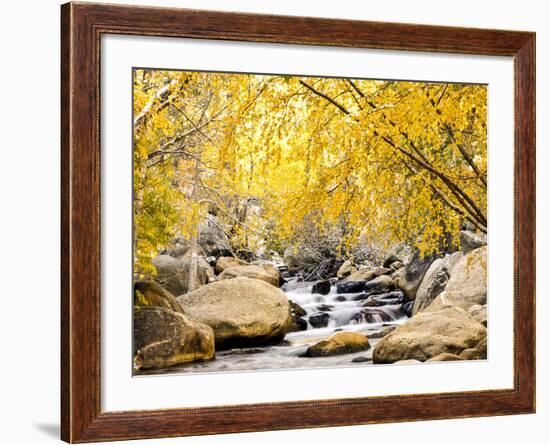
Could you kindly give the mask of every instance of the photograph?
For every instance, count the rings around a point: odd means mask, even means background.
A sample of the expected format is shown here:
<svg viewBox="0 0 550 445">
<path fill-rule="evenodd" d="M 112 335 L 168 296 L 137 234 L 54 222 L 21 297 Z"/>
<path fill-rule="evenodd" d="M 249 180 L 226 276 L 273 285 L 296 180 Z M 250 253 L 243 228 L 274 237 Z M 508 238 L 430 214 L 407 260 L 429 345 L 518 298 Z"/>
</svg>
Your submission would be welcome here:
<svg viewBox="0 0 550 445">
<path fill-rule="evenodd" d="M 134 67 L 132 71 L 133 123 L 133 297 L 128 307 L 133 313 L 132 375 L 203 373 L 339 367 L 487 359 L 487 85 L 411 79 L 407 80 L 326 77 L 292 74 L 216 72 Z"/>
</svg>

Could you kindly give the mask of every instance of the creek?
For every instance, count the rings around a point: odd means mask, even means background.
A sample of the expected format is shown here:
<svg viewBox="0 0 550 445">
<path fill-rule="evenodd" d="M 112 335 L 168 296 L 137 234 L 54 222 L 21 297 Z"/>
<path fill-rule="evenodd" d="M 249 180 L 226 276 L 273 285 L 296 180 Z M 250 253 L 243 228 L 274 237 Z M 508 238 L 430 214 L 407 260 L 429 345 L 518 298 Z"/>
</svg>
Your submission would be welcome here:
<svg viewBox="0 0 550 445">
<path fill-rule="evenodd" d="M 372 348 L 387 330 L 404 322 L 408 318 L 402 308 L 403 296 L 400 292 L 391 292 L 367 297 L 362 293 L 338 293 L 333 282 L 327 295 L 312 293 L 313 283 L 291 280 L 282 287 L 288 298 L 303 308 L 306 313 L 302 318 L 307 321 L 307 330 L 287 333 L 282 344 L 271 346 L 237 349 L 216 352 L 216 359 L 212 361 L 194 363 L 162 369 L 140 372 L 142 374 L 193 373 L 308 368 L 347 366 L 354 366 L 372 364 Z M 308 347 L 329 337 L 337 331 L 358 332 L 367 336 L 371 347 L 365 351 L 355 353 L 325 357 L 303 357 Z"/>
</svg>

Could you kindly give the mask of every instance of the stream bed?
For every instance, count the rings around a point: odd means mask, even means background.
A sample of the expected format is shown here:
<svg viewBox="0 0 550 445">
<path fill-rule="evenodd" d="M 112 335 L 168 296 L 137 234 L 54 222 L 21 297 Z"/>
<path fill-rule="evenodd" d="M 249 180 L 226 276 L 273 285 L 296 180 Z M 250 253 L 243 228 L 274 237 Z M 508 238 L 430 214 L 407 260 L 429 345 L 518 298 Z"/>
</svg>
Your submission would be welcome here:
<svg viewBox="0 0 550 445">
<path fill-rule="evenodd" d="M 306 313 L 302 318 L 307 321 L 307 329 L 301 331 L 288 333 L 280 345 L 237 349 L 216 352 L 215 360 L 204 362 L 198 362 L 167 368 L 140 372 L 140 375 L 153 374 L 225 372 L 253 370 L 265 370 L 349 366 L 372 364 L 372 348 L 391 327 L 402 323 L 408 318 L 402 308 L 403 298 L 401 292 L 391 292 L 383 294 L 366 296 L 362 293 L 338 293 L 335 284 L 331 285 L 329 294 L 323 295 L 312 292 L 313 283 L 290 281 L 281 287 L 289 299 L 303 308 Z M 329 337 L 337 331 L 360 332 L 369 338 L 370 348 L 362 352 L 324 357 L 304 357 L 306 350 L 314 344 Z"/>
</svg>

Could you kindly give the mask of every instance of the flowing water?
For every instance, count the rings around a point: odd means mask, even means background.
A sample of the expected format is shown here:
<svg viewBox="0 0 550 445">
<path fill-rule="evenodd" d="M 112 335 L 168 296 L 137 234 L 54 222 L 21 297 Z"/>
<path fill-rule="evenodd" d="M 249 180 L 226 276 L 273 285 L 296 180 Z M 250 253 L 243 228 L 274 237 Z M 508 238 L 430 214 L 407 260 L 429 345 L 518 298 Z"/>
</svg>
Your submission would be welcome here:
<svg viewBox="0 0 550 445">
<path fill-rule="evenodd" d="M 312 283 L 291 281 L 282 288 L 290 300 L 301 306 L 307 312 L 303 317 L 307 322 L 307 330 L 288 333 L 281 345 L 218 351 L 214 360 L 140 373 L 147 374 L 185 373 L 190 372 L 221 372 L 251 370 L 263 370 L 347 366 L 356 366 L 372 363 L 372 348 L 380 338 L 382 332 L 405 321 L 407 317 L 402 309 L 403 297 L 400 291 L 366 297 L 364 293 L 353 293 L 337 294 L 335 285 L 331 286 L 330 292 L 326 295 L 312 293 Z M 371 348 L 363 352 L 325 357 L 307 357 L 303 356 L 309 346 L 328 338 L 336 331 L 359 332 L 368 336 Z"/>
</svg>

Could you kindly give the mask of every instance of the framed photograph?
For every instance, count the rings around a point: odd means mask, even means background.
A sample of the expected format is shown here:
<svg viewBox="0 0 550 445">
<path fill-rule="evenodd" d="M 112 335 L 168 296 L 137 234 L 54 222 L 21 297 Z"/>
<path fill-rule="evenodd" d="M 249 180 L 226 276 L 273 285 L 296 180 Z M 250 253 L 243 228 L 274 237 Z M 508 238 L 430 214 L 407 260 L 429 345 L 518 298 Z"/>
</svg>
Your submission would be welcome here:
<svg viewBox="0 0 550 445">
<path fill-rule="evenodd" d="M 535 33 L 523 32 L 68 2 L 62 6 L 62 246 L 62 428 L 62 439 L 70 443 L 529 413 L 535 412 Z"/>
</svg>

